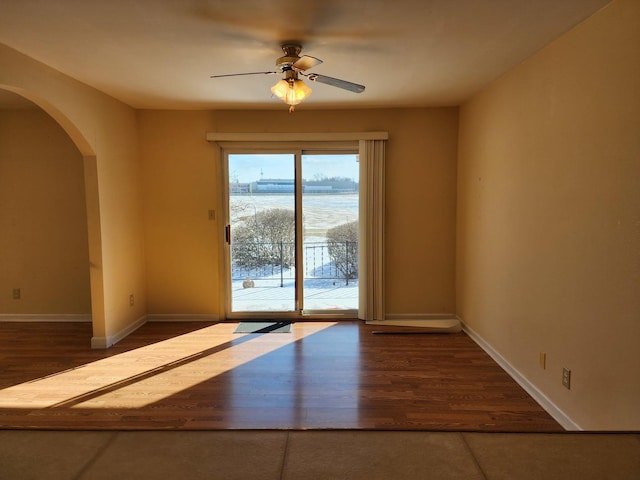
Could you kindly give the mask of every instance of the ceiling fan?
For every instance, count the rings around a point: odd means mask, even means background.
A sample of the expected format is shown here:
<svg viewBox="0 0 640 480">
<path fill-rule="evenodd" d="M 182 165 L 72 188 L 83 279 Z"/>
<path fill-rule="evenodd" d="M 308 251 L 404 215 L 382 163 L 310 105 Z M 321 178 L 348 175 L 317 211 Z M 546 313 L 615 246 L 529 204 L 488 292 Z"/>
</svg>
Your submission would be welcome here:
<svg viewBox="0 0 640 480">
<path fill-rule="evenodd" d="M 309 69 L 322 63 L 320 59 L 307 55 L 299 56 L 302 48 L 299 44 L 283 44 L 282 49 L 284 56 L 278 58 L 275 64 L 279 71 L 268 71 L 213 75 L 209 78 L 217 78 L 237 76 L 269 74 L 285 74 L 283 78 L 271 88 L 272 94 L 291 106 L 289 111 L 293 112 L 294 106 L 300 103 L 311 94 L 311 89 L 299 78 L 299 74 L 312 81 L 322 83 L 356 93 L 360 93 L 365 90 L 365 86 L 336 78 L 314 73 L 305 73 Z"/>
</svg>

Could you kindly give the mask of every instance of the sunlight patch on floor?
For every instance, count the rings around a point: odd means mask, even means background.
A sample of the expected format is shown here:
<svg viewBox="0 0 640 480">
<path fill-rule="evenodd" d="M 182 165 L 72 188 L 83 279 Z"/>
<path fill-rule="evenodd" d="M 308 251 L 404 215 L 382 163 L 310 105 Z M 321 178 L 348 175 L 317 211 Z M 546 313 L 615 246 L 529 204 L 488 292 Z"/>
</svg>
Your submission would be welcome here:
<svg viewBox="0 0 640 480">
<path fill-rule="evenodd" d="M 139 408 L 175 394 L 230 370 L 295 341 L 318 332 L 336 323 L 303 323 L 290 334 L 234 334 L 237 323 L 221 323 L 189 333 L 48 376 L 6 388 L 0 391 L 0 408 L 54 408 L 58 407 L 85 408 Z M 140 394 L 142 384 L 144 395 Z"/>
</svg>

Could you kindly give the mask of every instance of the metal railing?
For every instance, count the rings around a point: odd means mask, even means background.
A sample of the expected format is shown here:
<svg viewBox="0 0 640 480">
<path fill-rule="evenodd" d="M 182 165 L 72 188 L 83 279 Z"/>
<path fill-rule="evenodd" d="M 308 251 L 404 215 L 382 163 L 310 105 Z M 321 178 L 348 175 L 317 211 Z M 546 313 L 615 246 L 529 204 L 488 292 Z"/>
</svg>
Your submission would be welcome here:
<svg viewBox="0 0 640 480">
<path fill-rule="evenodd" d="M 280 286 L 284 285 L 285 280 L 291 280 L 295 278 L 295 245 L 290 242 L 267 243 L 263 242 L 233 242 L 231 246 L 231 270 L 232 280 L 237 281 L 241 280 L 280 279 Z M 304 242 L 302 258 L 304 267 L 304 279 L 315 279 L 344 280 L 346 284 L 358 278 L 358 242 L 348 241 L 343 243 L 331 242 Z"/>
</svg>

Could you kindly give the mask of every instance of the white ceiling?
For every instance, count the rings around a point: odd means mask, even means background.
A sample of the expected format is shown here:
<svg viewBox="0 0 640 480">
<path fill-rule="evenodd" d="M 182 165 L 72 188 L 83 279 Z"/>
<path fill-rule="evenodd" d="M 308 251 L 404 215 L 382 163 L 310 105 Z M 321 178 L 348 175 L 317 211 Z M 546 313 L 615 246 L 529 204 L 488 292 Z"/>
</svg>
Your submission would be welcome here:
<svg viewBox="0 0 640 480">
<path fill-rule="evenodd" d="M 310 71 L 366 85 L 365 93 L 357 94 L 326 85 L 310 83 L 314 93 L 299 108 L 438 106 L 459 104 L 486 85 L 604 6 L 609 0 L 130 0 L 0 0 L 0 42 L 125 102 L 135 108 L 181 109 L 222 108 L 286 108 L 281 101 L 271 98 L 270 88 L 278 76 L 264 75 L 211 79 L 209 75 L 274 70 L 275 59 L 282 55 L 280 44 L 286 41 L 299 41 L 305 53 L 325 61 Z"/>
</svg>

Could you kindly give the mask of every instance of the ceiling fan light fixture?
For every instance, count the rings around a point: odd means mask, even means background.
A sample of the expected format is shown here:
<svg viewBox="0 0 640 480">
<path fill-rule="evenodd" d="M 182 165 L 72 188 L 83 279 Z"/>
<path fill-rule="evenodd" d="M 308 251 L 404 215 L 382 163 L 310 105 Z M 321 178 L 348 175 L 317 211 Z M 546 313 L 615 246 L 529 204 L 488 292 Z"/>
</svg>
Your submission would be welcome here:
<svg viewBox="0 0 640 480">
<path fill-rule="evenodd" d="M 282 79 L 276 83 L 276 84 L 271 87 L 271 90 L 272 94 L 282 100 L 284 100 L 286 96 L 287 92 L 289 88 L 289 84 L 286 80 Z"/>
<path fill-rule="evenodd" d="M 292 106 L 300 103 L 312 93 L 312 89 L 305 84 L 301 79 L 287 79 L 289 80 L 282 79 L 274 85 L 271 89 L 272 94 L 282 100 L 287 104 Z"/>
</svg>

